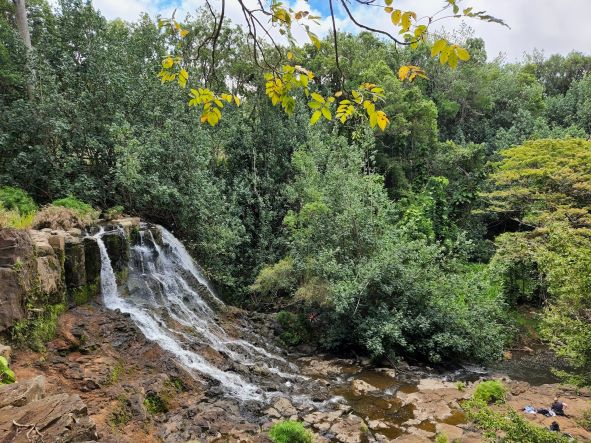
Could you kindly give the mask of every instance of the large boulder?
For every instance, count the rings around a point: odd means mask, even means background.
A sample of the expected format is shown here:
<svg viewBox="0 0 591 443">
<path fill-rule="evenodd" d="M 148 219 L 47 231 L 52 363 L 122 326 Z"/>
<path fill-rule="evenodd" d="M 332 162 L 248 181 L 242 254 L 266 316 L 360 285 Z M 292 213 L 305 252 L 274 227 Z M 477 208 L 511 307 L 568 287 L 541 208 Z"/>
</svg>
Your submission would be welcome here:
<svg viewBox="0 0 591 443">
<path fill-rule="evenodd" d="M 105 233 L 102 238 L 109 256 L 113 270 L 117 273 L 127 270 L 129 259 L 129 246 L 127 237 L 118 230 L 113 230 Z"/>
<path fill-rule="evenodd" d="M 95 425 L 89 418 L 86 406 L 78 395 L 72 395 L 65 393 L 45 397 L 45 378 L 40 376 L 30 380 L 12 385 L 0 386 L 0 442 L 6 442 L 23 443 L 33 441 L 60 442 L 84 442 L 98 439 Z"/>
<path fill-rule="evenodd" d="M 83 286 L 87 284 L 85 262 L 85 251 L 83 242 L 80 237 L 70 235 L 65 238 L 65 262 L 64 266 L 65 274 L 65 281 L 68 288 L 75 288 Z"/>
<path fill-rule="evenodd" d="M 0 267 L 10 268 L 15 266 L 19 262 L 21 262 L 23 257 L 33 257 L 33 244 L 28 232 L 20 230 L 10 229 L 0 229 Z"/>
<path fill-rule="evenodd" d="M 42 257 L 38 257 L 36 260 L 36 271 L 40 290 L 48 296 L 48 300 L 53 303 L 59 303 L 62 301 L 61 296 L 61 292 L 63 287 L 62 282 L 62 269 L 60 261 L 58 257 L 53 255 Z"/>
<path fill-rule="evenodd" d="M 0 292 L 0 333 L 11 327 L 25 317 L 25 307 L 24 305 L 25 293 L 19 282 L 19 277 L 17 271 L 9 268 L 0 268 L 0 286 L 2 289 Z"/>
<path fill-rule="evenodd" d="M 26 293 L 32 289 L 33 279 L 35 273 L 34 250 L 31 238 L 27 232 L 11 229 L 0 229 L 0 332 L 9 328 L 25 317 L 25 301 Z"/>
<path fill-rule="evenodd" d="M 101 264 L 100 251 L 96 239 L 91 237 L 87 237 L 83 240 L 85 255 L 85 262 L 86 280 L 88 284 L 92 284 L 97 282 L 100 277 Z"/>
</svg>

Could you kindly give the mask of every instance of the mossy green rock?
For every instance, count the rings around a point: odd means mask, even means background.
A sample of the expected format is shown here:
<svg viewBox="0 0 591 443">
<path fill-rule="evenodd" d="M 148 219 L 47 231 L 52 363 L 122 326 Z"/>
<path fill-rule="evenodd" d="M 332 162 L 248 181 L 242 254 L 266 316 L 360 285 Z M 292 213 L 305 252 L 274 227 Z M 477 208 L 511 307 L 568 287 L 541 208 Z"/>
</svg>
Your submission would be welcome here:
<svg viewBox="0 0 591 443">
<path fill-rule="evenodd" d="M 98 281 L 100 277 L 101 264 L 100 251 L 96 239 L 87 237 L 83 241 L 84 246 L 85 258 L 86 280 L 88 284 L 92 284 Z"/>
<path fill-rule="evenodd" d="M 129 258 L 129 247 L 127 238 L 121 235 L 121 233 L 117 231 L 107 233 L 102 237 L 110 259 L 112 267 L 115 273 L 119 273 L 127 269 Z"/>
<path fill-rule="evenodd" d="M 71 237 L 66 240 L 65 249 L 65 262 L 64 266 L 66 287 L 71 288 L 75 288 L 83 286 L 87 284 L 86 274 L 85 251 L 84 245 L 81 238 Z"/>
</svg>

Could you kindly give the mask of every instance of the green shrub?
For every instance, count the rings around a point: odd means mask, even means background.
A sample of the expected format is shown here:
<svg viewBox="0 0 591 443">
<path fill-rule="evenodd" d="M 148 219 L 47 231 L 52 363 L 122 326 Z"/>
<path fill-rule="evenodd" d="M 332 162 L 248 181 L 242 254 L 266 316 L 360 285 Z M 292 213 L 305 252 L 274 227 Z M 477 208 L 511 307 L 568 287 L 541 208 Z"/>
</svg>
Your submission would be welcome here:
<svg viewBox="0 0 591 443">
<path fill-rule="evenodd" d="M 294 265 L 292 259 L 287 257 L 273 265 L 262 268 L 257 276 L 255 281 L 250 287 L 251 292 L 259 293 L 264 296 L 276 296 L 276 295 L 289 292 L 295 283 L 293 272 Z"/>
<path fill-rule="evenodd" d="M 72 196 L 69 196 L 64 198 L 58 199 L 52 202 L 52 205 L 55 206 L 62 207 L 74 210 L 82 215 L 90 215 L 94 217 L 98 215 L 97 211 L 90 205 Z"/>
<path fill-rule="evenodd" d="M 155 414 L 164 413 L 168 411 L 168 406 L 164 400 L 156 393 L 148 393 L 144 400 L 144 405 L 150 414 Z"/>
<path fill-rule="evenodd" d="M 45 351 L 45 344 L 55 338 L 57 330 L 57 322 L 59 315 L 65 311 L 65 306 L 62 304 L 55 305 L 49 305 L 44 308 L 44 312 L 34 317 L 22 320 L 13 326 L 10 331 L 12 340 L 18 345 L 27 347 L 35 351 L 40 352 Z"/>
<path fill-rule="evenodd" d="M 491 409 L 485 402 L 477 400 L 470 400 L 463 403 L 462 406 L 466 413 L 469 420 L 473 422 L 477 427 L 484 431 L 484 435 L 487 440 L 493 442 L 518 443 L 566 443 L 572 440 L 568 437 L 560 433 L 550 431 L 535 424 L 530 422 L 514 410 L 506 406 L 502 406 L 500 411 Z"/>
<path fill-rule="evenodd" d="M 490 381 L 485 381 L 478 384 L 473 397 L 475 400 L 490 404 L 491 403 L 501 403 L 505 401 L 506 390 L 502 383 L 498 381 L 494 380 L 488 380 Z"/>
<path fill-rule="evenodd" d="M 26 192 L 21 189 L 13 187 L 6 186 L 4 187 L 0 187 L 0 201 L 5 209 L 17 211 L 21 215 L 25 216 L 33 213 L 37 210 L 37 206 L 34 201 Z"/>
<path fill-rule="evenodd" d="M 285 421 L 279 422 L 272 426 L 269 432 L 269 436 L 272 441 L 276 443 L 311 443 L 313 440 L 313 436 L 311 432 L 306 429 L 301 423 L 294 421 L 289 420 Z"/>
<path fill-rule="evenodd" d="M 582 427 L 588 431 L 591 431 L 591 408 L 584 410 L 582 414 L 582 415 L 577 421 L 578 424 Z"/>
<path fill-rule="evenodd" d="M 9 368 L 8 362 L 6 358 L 0 355 L 0 385 L 8 384 L 12 384 L 16 381 L 14 372 Z"/>
<path fill-rule="evenodd" d="M 113 207 L 108 209 L 103 212 L 103 218 L 110 221 L 110 220 L 114 220 L 122 217 L 124 211 L 124 207 L 122 206 L 115 206 Z"/>
<path fill-rule="evenodd" d="M 281 341 L 290 346 L 296 346 L 303 342 L 307 341 L 309 339 L 310 333 L 307 323 L 303 314 L 298 314 L 286 311 L 281 311 L 277 313 L 276 318 L 278 322 L 283 330 L 280 336 Z"/>
</svg>

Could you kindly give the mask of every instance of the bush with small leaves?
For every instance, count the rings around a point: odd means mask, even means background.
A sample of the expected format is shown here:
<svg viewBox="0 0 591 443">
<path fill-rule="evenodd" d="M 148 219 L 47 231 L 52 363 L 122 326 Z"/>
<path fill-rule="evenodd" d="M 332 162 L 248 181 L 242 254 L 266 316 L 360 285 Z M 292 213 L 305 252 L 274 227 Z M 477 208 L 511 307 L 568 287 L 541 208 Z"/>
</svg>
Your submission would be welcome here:
<svg viewBox="0 0 591 443">
<path fill-rule="evenodd" d="M 484 381 L 477 385 L 475 392 L 473 396 L 475 400 L 484 402 L 489 404 L 494 403 L 501 403 L 505 401 L 506 390 L 503 384 L 498 381 L 494 380 L 490 380 L 488 381 Z"/>
<path fill-rule="evenodd" d="M 287 420 L 274 424 L 269 431 L 269 438 L 275 443 L 312 443 L 313 439 L 312 433 L 305 428 L 302 424 L 296 421 Z"/>
<path fill-rule="evenodd" d="M 149 413 L 154 415 L 157 414 L 164 413 L 168 411 L 168 406 L 164 400 L 156 393 L 148 393 L 145 398 L 143 403 Z"/>
</svg>

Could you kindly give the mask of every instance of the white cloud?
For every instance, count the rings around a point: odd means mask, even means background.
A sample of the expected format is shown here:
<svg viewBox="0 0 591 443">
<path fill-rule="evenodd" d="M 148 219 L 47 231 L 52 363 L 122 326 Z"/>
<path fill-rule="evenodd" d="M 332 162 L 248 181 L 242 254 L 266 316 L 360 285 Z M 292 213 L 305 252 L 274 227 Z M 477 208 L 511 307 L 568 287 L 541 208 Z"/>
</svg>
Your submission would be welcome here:
<svg viewBox="0 0 591 443">
<path fill-rule="evenodd" d="M 466 0 L 464 3 L 486 11 L 505 20 L 512 28 L 508 29 L 499 25 L 471 20 L 466 23 L 474 29 L 477 36 L 484 38 L 489 55 L 493 57 L 500 53 L 505 53 L 509 61 L 520 58 L 524 52 L 530 52 L 535 48 L 543 50 L 546 54 L 559 53 L 565 54 L 573 50 L 589 53 L 591 45 L 591 27 L 588 23 L 591 12 L 591 0 Z M 153 15 L 160 13 L 166 15 L 172 12 L 172 8 L 158 8 L 153 0 L 93 0 L 94 5 L 108 18 L 120 17 L 126 20 L 133 20 L 138 18 L 141 12 L 147 12 Z M 391 29 L 391 25 L 388 15 L 379 8 L 358 5 L 355 9 L 355 16 L 368 25 L 386 30 Z M 418 14 L 428 15 L 440 9 L 444 0 L 395 0 L 398 8 L 416 10 Z M 226 2 L 226 15 L 235 23 L 245 25 L 238 1 L 230 0 Z M 177 10 L 177 17 L 182 17 L 188 12 L 193 12 L 205 3 L 204 0 L 181 0 Z M 324 17 L 320 26 L 313 26 L 313 31 L 322 37 L 332 28 L 329 19 Z M 348 20 L 341 18 L 336 23 L 340 30 L 357 33 L 358 28 Z M 451 19 L 440 23 L 448 30 L 460 28 L 459 20 Z M 307 9 L 311 6 L 304 0 L 291 0 L 290 4 L 301 9 Z M 304 30 L 294 26 L 294 34 L 299 41 L 307 41 Z M 246 5 L 254 5 L 257 0 L 246 0 Z M 344 11 L 340 10 L 339 15 L 344 18 Z M 212 0 L 213 5 L 220 1 Z"/>
<path fill-rule="evenodd" d="M 476 20 L 469 20 L 465 22 L 475 30 L 475 35 L 484 39 L 489 57 L 505 53 L 509 62 L 521 58 L 524 52 L 530 52 L 535 48 L 542 50 L 547 54 L 557 53 L 566 54 L 573 50 L 589 53 L 591 46 L 591 27 L 588 23 L 591 12 L 591 0 L 466 0 L 463 4 L 473 6 L 477 10 L 483 10 L 506 21 L 511 29 L 492 23 L 488 23 Z M 397 0 L 396 4 L 398 8 L 405 10 L 416 10 L 419 15 L 430 15 L 439 10 L 443 0 Z M 355 14 L 366 23 L 384 30 L 391 29 L 391 24 L 388 15 L 381 11 L 376 12 L 372 10 L 378 8 L 357 7 Z M 462 23 L 455 18 L 440 22 L 447 30 L 458 29 Z M 352 31 L 352 24 L 347 26 L 346 31 Z"/>
</svg>

